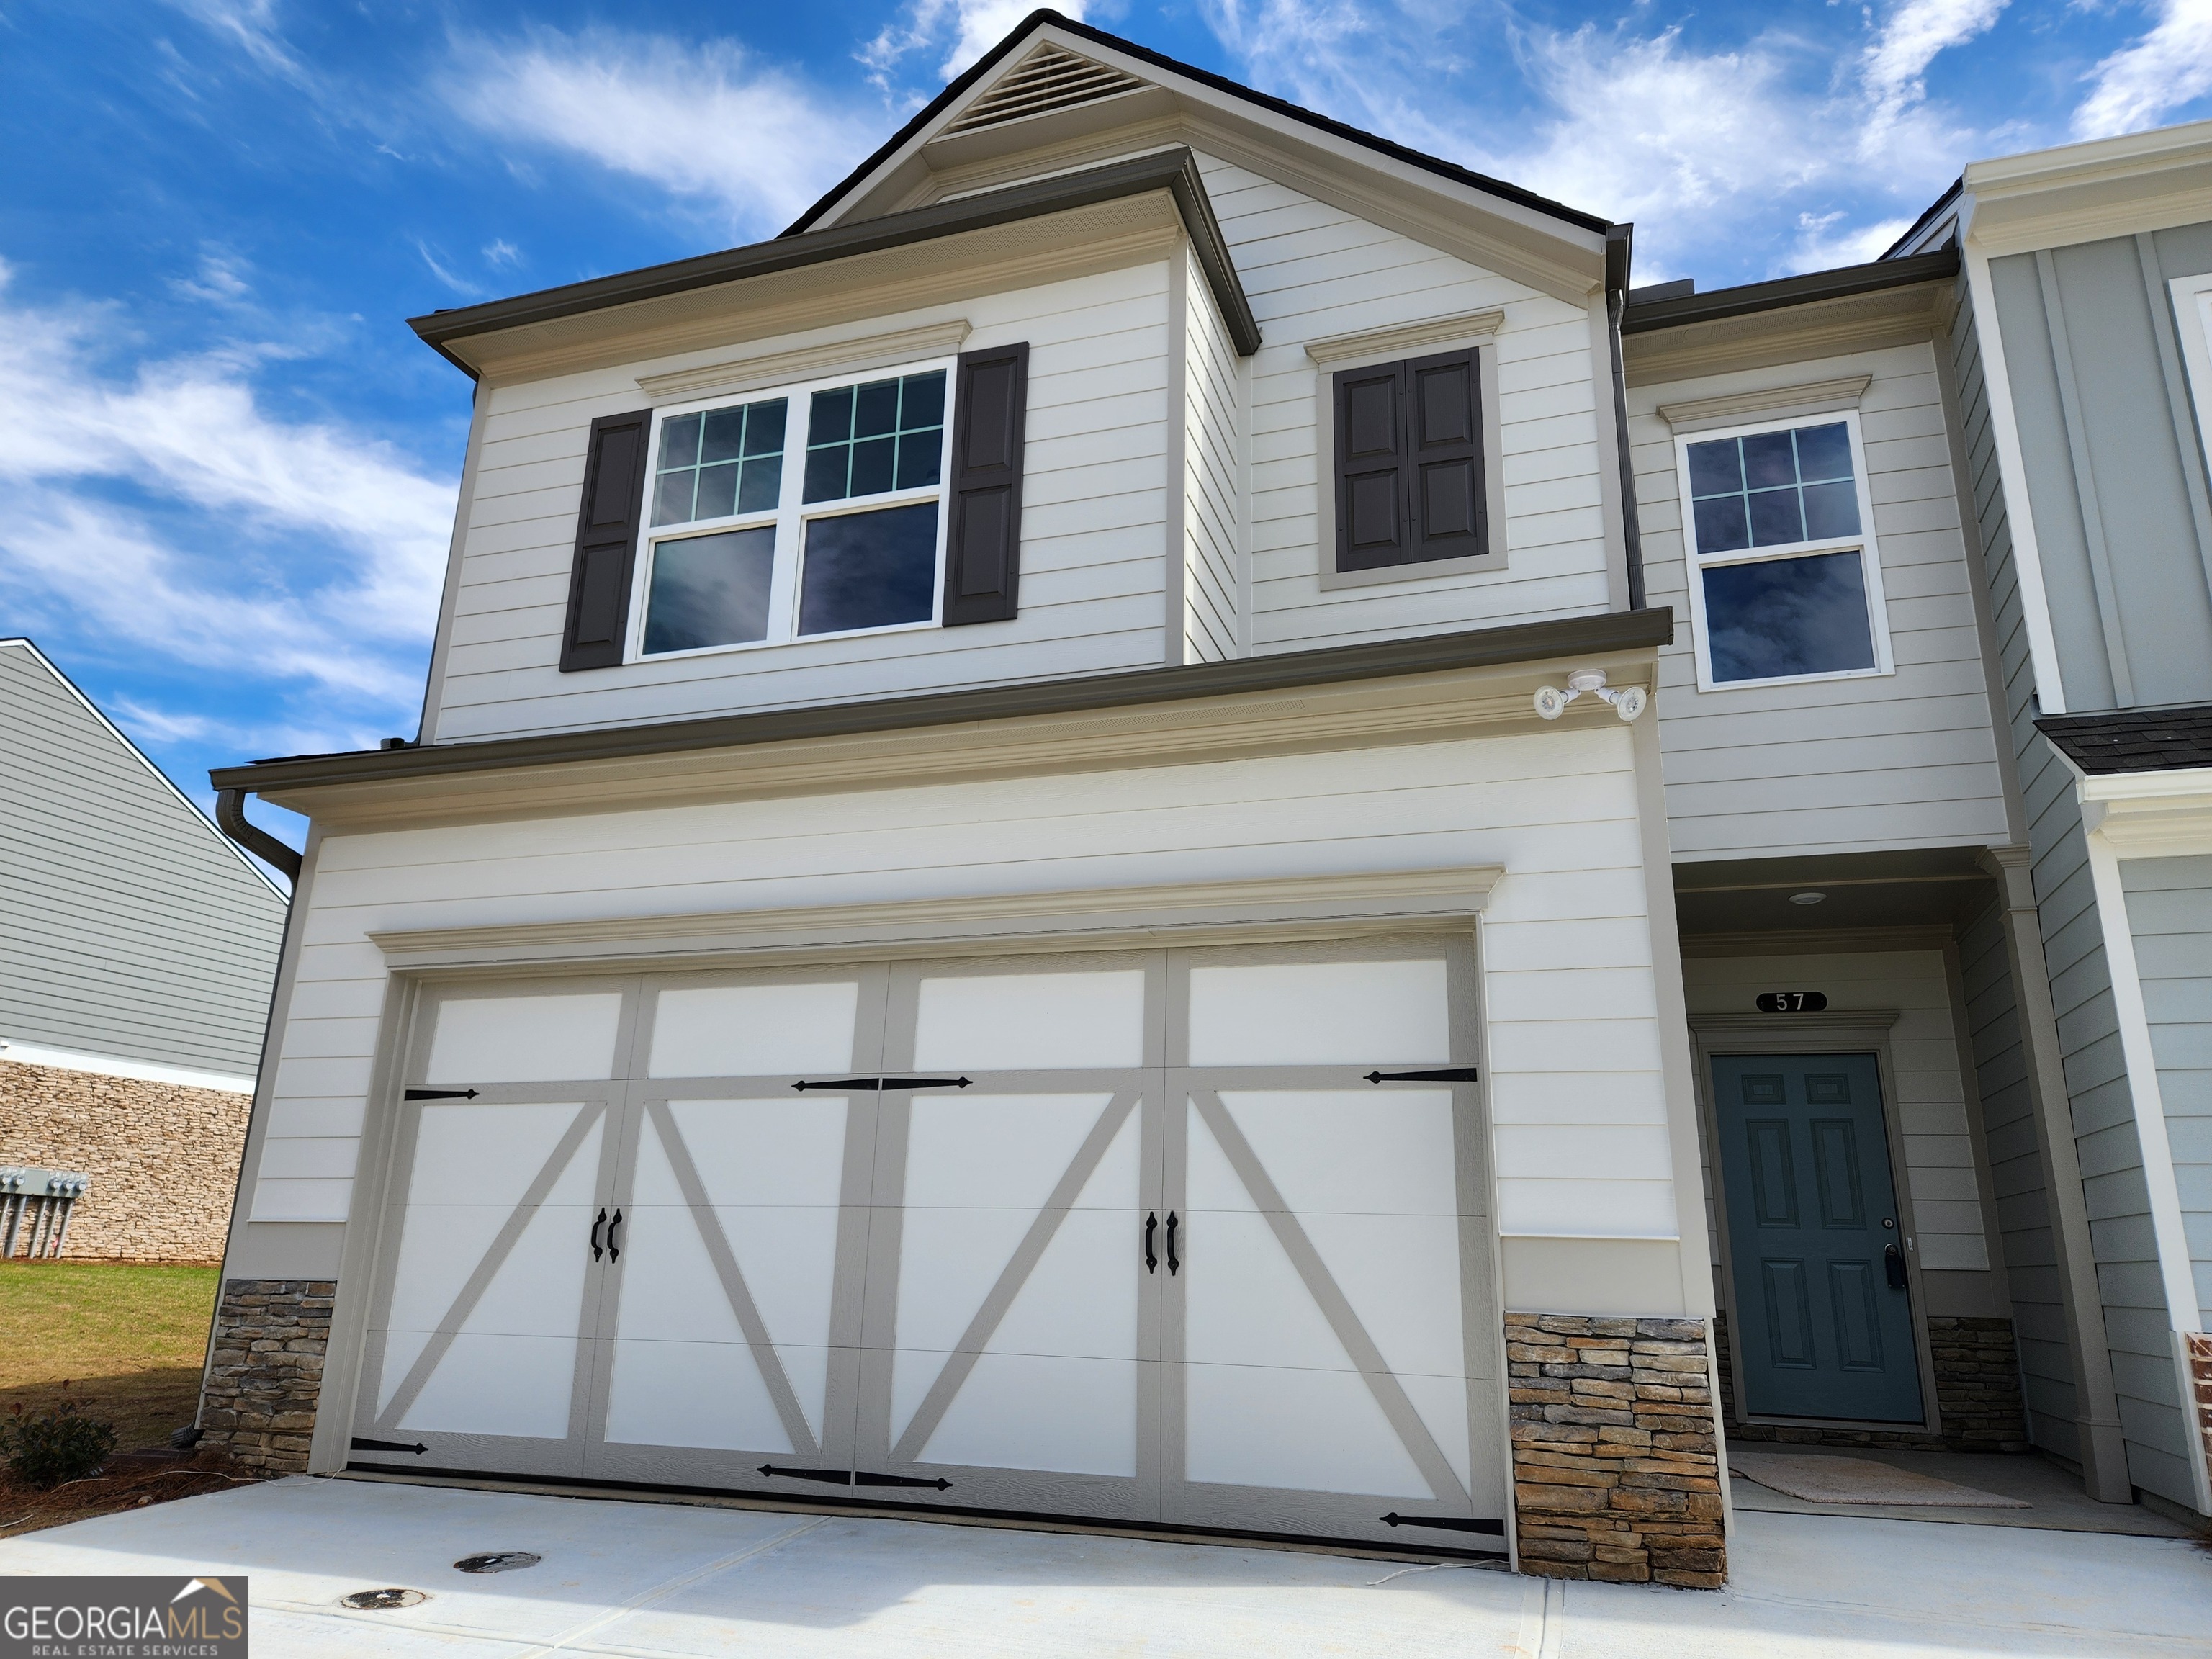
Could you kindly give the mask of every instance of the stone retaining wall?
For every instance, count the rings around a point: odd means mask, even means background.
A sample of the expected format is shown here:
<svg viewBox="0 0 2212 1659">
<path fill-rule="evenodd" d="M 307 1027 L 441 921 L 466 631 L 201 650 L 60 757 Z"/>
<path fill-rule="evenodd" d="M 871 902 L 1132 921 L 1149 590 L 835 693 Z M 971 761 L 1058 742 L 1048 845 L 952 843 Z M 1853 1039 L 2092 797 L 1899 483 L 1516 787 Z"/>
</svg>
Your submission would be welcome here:
<svg viewBox="0 0 2212 1659">
<path fill-rule="evenodd" d="M 2025 1452 L 2029 1447 L 2014 1332 L 2010 1320 L 1993 1317 L 1930 1317 L 1927 1322 L 1934 1363 L 1941 1432 L 1932 1435 L 1918 1428 L 1818 1427 L 1735 1423 L 1725 1314 L 1717 1314 L 1714 1322 L 1723 1417 L 1729 1436 L 1737 1441 L 1861 1447 L 1872 1449 Z"/>
<path fill-rule="evenodd" d="M 40 1166 L 89 1175 L 90 1187 L 71 1212 L 65 1252 L 68 1259 L 213 1263 L 222 1258 L 245 1139 L 251 1096 L 0 1060 L 0 1164 Z"/>
<path fill-rule="evenodd" d="M 2189 1402 L 2185 1416 L 2201 1438 L 2203 1455 L 2212 1463 L 2212 1334 L 2189 1332 L 2183 1336 L 2188 1371 L 2185 1385 Z"/>
<path fill-rule="evenodd" d="M 218 1309 L 215 1343 L 198 1422 L 207 1445 L 226 1447 L 239 1462 L 264 1474 L 301 1473 L 306 1471 L 329 1333 L 335 1282 L 282 1279 L 227 1279 Z"/>
<path fill-rule="evenodd" d="M 1516 1541 L 1521 1571 L 1546 1577 L 1719 1588 L 1726 1577 L 1726 1553 L 1706 1328 L 1702 1320 L 1507 1313 L 1504 1317 L 1509 1365 Z"/>
</svg>

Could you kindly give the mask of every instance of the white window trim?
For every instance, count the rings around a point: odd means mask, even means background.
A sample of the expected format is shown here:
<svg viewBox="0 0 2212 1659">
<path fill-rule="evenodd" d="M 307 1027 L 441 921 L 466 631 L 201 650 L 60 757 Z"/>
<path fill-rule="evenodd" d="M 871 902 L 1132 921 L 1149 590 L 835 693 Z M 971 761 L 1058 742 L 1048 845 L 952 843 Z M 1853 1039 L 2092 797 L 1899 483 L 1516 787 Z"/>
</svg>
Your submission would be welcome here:
<svg viewBox="0 0 2212 1659">
<path fill-rule="evenodd" d="M 1699 692 L 1729 691 L 1893 675 L 1894 672 L 1873 504 L 1858 410 L 1844 410 L 1818 416 L 1797 416 L 1677 434 L 1674 441 L 1682 542 L 1692 629 L 1693 652 Z M 1707 568 L 1844 551 L 1859 552 L 1875 663 L 1872 668 L 1723 681 L 1713 679 L 1701 574 Z M 1692 444 L 1839 422 L 1847 425 L 1861 527 L 1861 534 L 1700 556 L 1698 550 L 1687 448 Z"/>
<path fill-rule="evenodd" d="M 2169 287 L 2179 343 L 2195 412 L 2199 445 L 2204 451 L 2208 466 L 2212 466 L 2212 337 L 2208 337 L 2208 311 L 2212 311 L 2212 271 L 2170 279 Z"/>
<path fill-rule="evenodd" d="M 856 372 L 851 369 L 822 378 L 668 404 L 653 410 L 624 661 L 630 664 L 657 663 L 918 631 L 941 627 L 949 512 L 948 483 L 957 387 L 957 357 L 940 357 Z M 798 632 L 800 579 L 806 526 L 814 520 L 925 502 L 939 504 L 929 617 L 867 629 L 803 635 Z M 810 503 L 802 501 L 811 397 L 818 392 L 939 370 L 946 375 L 939 483 L 931 486 Z M 695 413 L 779 399 L 787 403 L 779 498 L 775 509 L 663 526 L 650 524 L 664 430 L 669 421 Z M 644 648 L 653 566 L 659 544 L 770 525 L 776 531 L 765 638 L 647 654 Z"/>
</svg>

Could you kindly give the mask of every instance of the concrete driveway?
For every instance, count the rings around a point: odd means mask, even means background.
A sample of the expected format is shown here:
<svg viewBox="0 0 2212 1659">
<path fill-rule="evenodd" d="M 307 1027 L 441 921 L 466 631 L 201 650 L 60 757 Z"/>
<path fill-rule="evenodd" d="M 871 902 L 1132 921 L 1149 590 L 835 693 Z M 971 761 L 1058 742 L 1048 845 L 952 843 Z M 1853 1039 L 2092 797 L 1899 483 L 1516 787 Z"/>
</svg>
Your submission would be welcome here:
<svg viewBox="0 0 2212 1659">
<path fill-rule="evenodd" d="M 1741 1512 L 1732 1589 L 1717 1593 L 1522 1580 L 1492 1569 L 1403 1564 L 1311 1553 L 1044 1533 L 843 1515 L 823 1516 L 297 1478 L 0 1541 L 0 1575 L 219 1572 L 250 1577 L 255 1651 L 278 1659 L 346 1656 L 754 1656 L 819 1659 L 1076 1659 L 1079 1656 L 1506 1659 L 1872 1656 L 2212 1654 L 2212 1554 L 2188 1541 L 1819 1516 Z M 505 1549 L 538 1553 L 540 1565 L 486 1577 L 455 1571 L 458 1557 Z M 427 1591 L 420 1605 L 372 1613 L 339 1607 L 345 1594 L 386 1586 Z"/>
</svg>

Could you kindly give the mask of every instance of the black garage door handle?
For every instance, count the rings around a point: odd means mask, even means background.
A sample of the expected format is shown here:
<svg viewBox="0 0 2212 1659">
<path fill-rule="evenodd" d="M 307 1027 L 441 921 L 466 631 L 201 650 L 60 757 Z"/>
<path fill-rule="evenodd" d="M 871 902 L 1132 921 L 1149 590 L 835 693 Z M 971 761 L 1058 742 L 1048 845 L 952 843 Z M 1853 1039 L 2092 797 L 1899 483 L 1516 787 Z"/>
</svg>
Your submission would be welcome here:
<svg viewBox="0 0 2212 1659">
<path fill-rule="evenodd" d="M 1154 1249 L 1154 1237 L 1158 1224 L 1156 1212 L 1148 1212 L 1144 1230 L 1144 1258 L 1148 1273 L 1156 1273 L 1158 1263 Z"/>
<path fill-rule="evenodd" d="M 607 1247 L 610 1261 L 618 1261 L 620 1253 L 617 1242 L 617 1233 L 623 1223 L 623 1218 L 622 1211 L 618 1208 L 615 1212 L 607 1231 Z"/>
<path fill-rule="evenodd" d="M 1180 1221 L 1176 1213 L 1171 1210 L 1166 1223 L 1167 1257 L 1169 1270 L 1172 1276 L 1179 1272 L 1180 1263 L 1176 1250 L 1176 1234 Z"/>
</svg>

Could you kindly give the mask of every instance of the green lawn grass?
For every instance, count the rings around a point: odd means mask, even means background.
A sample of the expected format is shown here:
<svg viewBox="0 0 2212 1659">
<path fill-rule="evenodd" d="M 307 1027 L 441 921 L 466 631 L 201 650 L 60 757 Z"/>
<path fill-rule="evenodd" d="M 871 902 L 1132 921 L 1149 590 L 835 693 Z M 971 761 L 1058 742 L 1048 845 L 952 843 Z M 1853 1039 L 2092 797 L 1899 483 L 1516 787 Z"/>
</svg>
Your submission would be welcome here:
<svg viewBox="0 0 2212 1659">
<path fill-rule="evenodd" d="M 31 1408 L 59 1397 L 64 1379 L 88 1413 L 114 1425 L 121 1449 L 165 1443 L 173 1430 L 192 1420 L 220 1272 L 217 1267 L 20 1261 L 0 1263 L 0 1413 L 18 1401 Z"/>
</svg>

